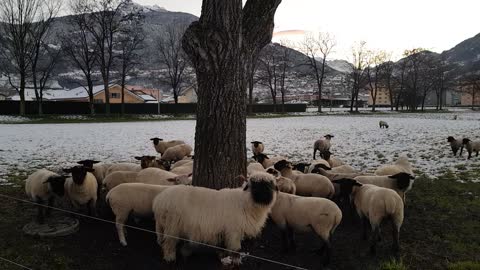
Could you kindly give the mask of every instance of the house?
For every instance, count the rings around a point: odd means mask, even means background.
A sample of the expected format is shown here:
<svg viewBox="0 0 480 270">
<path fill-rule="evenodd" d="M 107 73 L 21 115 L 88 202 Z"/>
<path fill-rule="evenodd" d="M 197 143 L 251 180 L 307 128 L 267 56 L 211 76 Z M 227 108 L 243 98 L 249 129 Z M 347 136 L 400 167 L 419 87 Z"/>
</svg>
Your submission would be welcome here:
<svg viewBox="0 0 480 270">
<path fill-rule="evenodd" d="M 178 103 L 197 103 L 198 98 L 196 92 L 195 88 L 192 86 L 190 86 L 183 89 L 179 92 L 178 99 Z M 174 97 L 165 95 L 161 101 L 164 103 L 174 103 Z"/>
<path fill-rule="evenodd" d="M 390 98 L 390 94 L 387 88 L 377 88 L 376 93 L 376 103 L 375 101 L 376 106 L 389 106 L 391 105 Z M 370 91 L 368 91 L 368 103 L 367 101 L 368 106 L 372 106 L 373 104 L 373 99 L 371 95 L 370 96 Z"/>
</svg>

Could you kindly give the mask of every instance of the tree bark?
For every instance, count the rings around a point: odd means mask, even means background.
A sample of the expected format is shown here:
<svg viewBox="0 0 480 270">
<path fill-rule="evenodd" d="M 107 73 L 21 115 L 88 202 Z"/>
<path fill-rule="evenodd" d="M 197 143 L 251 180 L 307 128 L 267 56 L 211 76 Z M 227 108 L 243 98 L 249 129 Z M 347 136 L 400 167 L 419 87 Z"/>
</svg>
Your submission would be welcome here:
<svg viewBox="0 0 480 270">
<path fill-rule="evenodd" d="M 246 98 L 247 76 L 253 67 L 253 60 L 256 60 L 261 49 L 271 41 L 274 23 L 273 22 L 275 11 L 282 0 L 248 0 L 243 9 L 241 0 L 203 0 L 201 17 L 198 22 L 193 22 L 186 31 L 182 40 L 182 46 L 195 67 L 198 84 L 197 120 L 195 136 L 195 158 L 193 172 L 193 185 L 219 189 L 226 187 L 238 187 L 241 183 L 236 182 L 234 178 L 239 175 L 246 175 Z"/>
</svg>

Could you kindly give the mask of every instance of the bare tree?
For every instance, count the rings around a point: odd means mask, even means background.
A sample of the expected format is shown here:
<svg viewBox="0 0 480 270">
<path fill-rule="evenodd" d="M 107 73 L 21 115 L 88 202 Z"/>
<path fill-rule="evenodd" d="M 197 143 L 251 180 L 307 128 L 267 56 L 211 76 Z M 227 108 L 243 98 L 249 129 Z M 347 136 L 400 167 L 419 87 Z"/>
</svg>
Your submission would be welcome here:
<svg viewBox="0 0 480 270">
<path fill-rule="evenodd" d="M 35 49 L 35 37 L 31 34 L 37 32 L 38 24 L 35 23 L 37 19 L 42 17 L 46 6 L 47 0 L 2 0 L 0 3 L 0 21 L 2 21 L 1 34 L 3 37 L 3 48 L 2 53 L 4 57 L 0 57 L 6 61 L 2 63 L 6 68 L 6 74 L 12 87 L 19 93 L 20 99 L 20 114 L 25 115 L 25 90 L 27 79 L 31 71 L 32 61 L 32 55 Z M 18 81 L 12 78 L 13 76 L 18 77 Z"/>
<path fill-rule="evenodd" d="M 282 113 L 285 113 L 285 96 L 288 90 L 288 75 L 290 71 L 292 63 L 291 55 L 292 51 L 289 47 L 291 47 L 288 41 L 281 41 L 280 54 L 280 78 L 279 78 L 281 98 L 282 108 Z"/>
<path fill-rule="evenodd" d="M 425 58 L 425 50 L 421 48 L 417 48 L 409 50 L 405 50 L 404 54 L 406 63 L 406 70 L 404 82 L 405 88 L 406 90 L 405 95 L 406 101 L 408 106 L 411 111 L 415 111 L 417 109 L 418 101 L 418 96 L 420 95 L 420 91 L 422 76 L 422 72 L 424 68 Z"/>
<path fill-rule="evenodd" d="M 382 87 L 388 91 L 390 106 L 392 112 L 394 109 L 394 98 L 396 86 L 397 86 L 395 82 L 396 82 L 394 78 L 394 66 L 395 68 L 394 62 L 391 61 L 391 54 L 387 52 L 385 62 L 381 64 L 380 80 Z"/>
<path fill-rule="evenodd" d="M 93 75 L 97 61 L 98 54 L 96 53 L 97 49 L 97 44 L 94 40 L 93 36 L 86 25 L 93 23 L 91 20 L 91 16 L 85 7 L 84 0 L 71 0 L 70 9 L 74 16 L 69 17 L 69 25 L 72 29 L 61 36 L 62 44 L 62 49 L 66 58 L 71 61 L 72 64 L 82 72 L 85 79 L 86 85 L 82 84 L 86 89 L 89 99 L 90 113 L 95 115 L 94 102 L 94 95 L 93 91 L 94 83 L 94 77 Z"/>
<path fill-rule="evenodd" d="M 164 34 L 158 38 L 158 49 L 161 63 L 166 66 L 167 72 L 166 83 L 172 88 L 175 104 L 177 104 L 179 95 L 186 79 L 186 70 L 188 66 L 188 60 L 186 55 L 182 48 L 182 38 L 187 26 L 172 24 L 166 26 Z"/>
<path fill-rule="evenodd" d="M 277 55 L 276 49 L 274 44 L 269 44 L 262 50 L 261 55 L 259 59 L 260 66 L 258 72 L 258 82 L 265 86 L 269 89 L 271 94 L 274 112 L 277 112 L 277 87 L 279 83 L 281 74 L 280 68 L 280 57 L 281 56 Z"/>
<path fill-rule="evenodd" d="M 334 36 L 328 33 L 319 32 L 317 38 L 311 34 L 307 34 L 304 40 L 301 45 L 301 50 L 307 57 L 308 64 L 311 68 L 317 85 L 318 95 L 318 112 L 322 112 L 322 107 L 321 103 L 323 82 L 326 74 L 326 59 L 336 44 Z M 319 63 L 316 59 L 316 57 L 321 57 L 321 62 Z"/>
<path fill-rule="evenodd" d="M 118 59 L 118 63 L 121 91 L 121 114 L 125 115 L 125 88 L 127 75 L 131 74 L 136 65 L 138 65 L 140 56 L 138 54 L 138 50 L 140 49 L 144 39 L 145 38 L 142 27 L 144 17 L 138 12 L 131 12 L 125 21 L 126 23 L 119 34 L 117 48 L 119 52 Z"/>
<path fill-rule="evenodd" d="M 459 84 L 459 92 L 463 94 L 467 94 L 471 99 L 471 106 L 472 110 L 474 110 L 479 96 L 480 96 L 480 74 L 471 72 L 464 75 L 463 75 Z"/>
<path fill-rule="evenodd" d="M 251 105 L 248 107 L 248 114 L 251 115 L 253 114 L 253 92 L 255 84 L 258 82 L 258 77 L 255 76 L 257 69 L 259 65 L 259 61 L 255 61 L 252 63 L 252 67 L 249 71 L 248 76 L 248 97 L 249 103 L 247 104 Z"/>
<path fill-rule="evenodd" d="M 358 98 L 360 90 L 363 86 L 365 81 L 365 72 L 367 52 L 365 48 L 366 42 L 362 41 L 352 46 L 352 61 L 353 65 L 351 75 L 352 84 L 351 97 L 350 108 L 350 112 L 353 112 L 354 103 L 355 105 L 355 111 L 359 112 L 358 111 Z"/>
<path fill-rule="evenodd" d="M 281 0 L 248 0 L 243 7 L 241 0 L 203 0 L 201 17 L 188 28 L 182 40 L 183 47 L 195 67 L 198 84 L 197 122 L 195 137 L 195 158 L 193 174 L 193 184 L 218 189 L 226 187 L 237 187 L 240 185 L 233 179 L 239 175 L 246 175 L 246 108 L 248 75 L 262 48 L 271 41 L 274 24 L 274 14 Z"/>
<path fill-rule="evenodd" d="M 395 110 L 398 111 L 401 103 L 406 95 L 405 90 L 405 84 L 407 69 L 407 62 L 404 58 L 398 62 L 397 61 L 398 71 L 396 74 L 395 73 L 393 78 L 395 82 L 395 92 L 394 90 L 395 96 L 394 100 L 395 102 Z M 403 110 L 403 106 L 402 104 L 402 108 Z"/>
</svg>

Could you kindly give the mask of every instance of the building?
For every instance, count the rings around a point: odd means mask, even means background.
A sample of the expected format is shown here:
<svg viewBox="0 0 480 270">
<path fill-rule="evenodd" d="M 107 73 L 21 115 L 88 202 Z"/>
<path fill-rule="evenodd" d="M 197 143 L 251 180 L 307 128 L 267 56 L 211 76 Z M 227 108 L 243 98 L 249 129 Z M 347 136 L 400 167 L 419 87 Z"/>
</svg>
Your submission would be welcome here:
<svg viewBox="0 0 480 270">
<path fill-rule="evenodd" d="M 8 97 L 4 94 L 0 93 L 0 101 L 8 99 L 6 98 Z"/>
<path fill-rule="evenodd" d="M 378 88 L 376 92 L 376 103 L 375 101 L 376 106 L 389 106 L 391 105 L 390 96 L 388 89 L 384 88 Z M 370 91 L 368 91 L 368 103 L 367 101 L 368 106 L 372 106 L 373 104 L 373 99 L 371 95 L 370 96 Z"/>
</svg>

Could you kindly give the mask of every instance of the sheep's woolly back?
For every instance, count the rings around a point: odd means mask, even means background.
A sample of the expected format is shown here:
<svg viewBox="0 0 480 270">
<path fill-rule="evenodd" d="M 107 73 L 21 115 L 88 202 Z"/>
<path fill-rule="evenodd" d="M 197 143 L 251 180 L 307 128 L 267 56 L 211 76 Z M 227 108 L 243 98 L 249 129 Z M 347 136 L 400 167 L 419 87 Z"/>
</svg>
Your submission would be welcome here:
<svg viewBox="0 0 480 270">
<path fill-rule="evenodd" d="M 91 200 L 96 201 L 97 199 L 97 190 L 98 186 L 97 181 L 93 174 L 88 171 L 85 176 L 85 179 L 82 185 L 78 185 L 74 183 L 71 177 L 66 179 L 65 186 L 65 192 L 68 197 L 71 201 L 76 207 L 86 204 Z"/>
<path fill-rule="evenodd" d="M 328 162 L 330 167 L 333 168 L 338 167 L 346 164 L 341 160 L 338 158 L 332 156 L 328 159 L 327 163 Z"/>
<path fill-rule="evenodd" d="M 276 192 L 272 191 L 274 197 L 269 204 L 258 204 L 253 202 L 250 190 L 245 191 L 242 189 L 228 189 L 216 190 L 200 187 L 196 187 L 179 185 L 171 187 L 160 194 L 155 198 L 153 205 L 153 209 L 158 228 L 162 228 L 167 235 L 179 236 L 180 235 L 184 236 L 191 240 L 216 245 L 221 244 L 223 240 L 233 238 L 240 241 L 246 236 L 250 237 L 254 237 L 259 234 L 264 225 L 270 210 L 275 201 L 276 196 Z M 268 177 L 274 181 L 274 177 L 264 173 L 263 178 Z M 249 183 L 256 181 L 253 177 L 259 174 L 254 174 L 250 179 Z"/>
<path fill-rule="evenodd" d="M 335 173 L 356 173 L 360 172 L 356 170 L 356 169 L 349 165 L 343 165 L 339 166 L 332 168 L 330 172 Z"/>
<path fill-rule="evenodd" d="M 274 166 L 275 163 L 281 160 L 287 160 L 287 158 L 283 156 L 272 156 L 274 157 L 269 157 L 269 158 L 264 160 L 262 163 L 264 169 L 270 168 L 268 167 Z"/>
<path fill-rule="evenodd" d="M 100 186 L 105 178 L 106 177 L 108 168 L 113 164 L 100 163 L 98 164 L 93 164 L 92 168 L 95 170 L 92 172 L 97 180 L 97 182 L 99 185 Z"/>
<path fill-rule="evenodd" d="M 265 172 L 265 169 L 262 164 L 261 164 L 257 162 L 253 162 L 249 164 L 248 163 L 247 170 L 247 176 L 249 176 L 254 173 L 257 172 Z"/>
<path fill-rule="evenodd" d="M 325 151 L 330 149 L 331 145 L 330 139 L 324 138 L 322 139 L 318 139 L 320 140 L 315 141 L 314 145 L 314 149 L 316 149 L 320 151 L 321 152 Z"/>
<path fill-rule="evenodd" d="M 169 141 L 159 141 L 158 144 L 154 145 L 155 150 L 159 153 L 163 155 L 166 150 L 167 149 L 174 146 L 182 144 L 185 144 L 185 142 L 181 140 L 173 140 Z"/>
<path fill-rule="evenodd" d="M 407 156 L 403 155 L 401 155 L 393 164 L 380 166 L 375 172 L 375 175 L 392 175 L 403 172 L 407 173 L 411 175 L 414 175 L 411 163 L 408 160 Z"/>
<path fill-rule="evenodd" d="M 295 194 L 296 192 L 296 187 L 294 181 L 288 178 L 281 176 L 276 179 L 278 190 L 281 192 L 292 194 Z"/>
<path fill-rule="evenodd" d="M 364 184 L 356 189 L 354 196 L 354 203 L 358 213 L 369 218 L 371 225 L 379 225 L 384 218 L 391 217 L 398 228 L 400 227 L 403 222 L 404 216 L 404 205 L 401 197 L 393 190 L 368 184 Z"/>
<path fill-rule="evenodd" d="M 304 197 L 283 193 L 279 193 L 270 215 L 275 224 L 281 228 L 285 228 L 287 225 L 299 231 L 310 231 L 312 228 L 323 240 L 328 241 L 330 236 L 338 225 L 340 224 L 342 217 L 342 212 L 336 204 L 330 200 L 322 198 L 308 197 Z"/>
<path fill-rule="evenodd" d="M 128 171 L 116 171 L 106 176 L 103 182 L 103 186 L 106 190 L 110 190 L 119 185 L 125 183 L 130 183 L 137 182 L 136 177 L 137 179 L 138 172 Z"/>
<path fill-rule="evenodd" d="M 480 141 L 471 141 L 466 144 L 466 148 L 469 153 L 474 152 L 480 151 Z"/>
<path fill-rule="evenodd" d="M 176 161 L 181 160 L 185 157 L 191 155 L 192 149 L 193 151 L 192 147 L 187 144 L 180 144 L 169 148 L 162 154 L 161 159 L 161 160 L 166 161 Z"/>
<path fill-rule="evenodd" d="M 170 170 L 170 172 L 178 175 L 185 174 L 189 174 L 193 173 L 193 162 L 188 162 L 190 163 L 186 163 L 180 166 L 178 166 Z"/>
<path fill-rule="evenodd" d="M 141 166 L 141 165 L 134 163 L 118 163 L 116 164 L 112 164 L 108 169 L 106 175 L 107 176 L 113 172 L 118 171 L 129 171 L 138 172 L 142 169 Z"/>
<path fill-rule="evenodd" d="M 171 166 L 171 170 L 181 166 L 185 166 L 184 165 L 192 163 L 192 167 L 193 165 L 193 160 L 189 158 L 185 158 L 176 162 Z"/>
<path fill-rule="evenodd" d="M 31 199 L 40 198 L 43 200 L 45 200 L 52 195 L 50 191 L 48 183 L 44 183 L 49 177 L 54 176 L 59 176 L 59 175 L 51 171 L 44 169 L 39 169 L 33 173 L 26 179 L 25 186 L 25 192 Z"/>
<path fill-rule="evenodd" d="M 138 173 L 136 178 L 136 182 L 147 184 L 162 185 L 172 185 L 173 183 L 166 180 L 172 178 L 173 178 L 177 176 L 175 173 L 156 168 L 147 168 L 142 170 Z"/>
<path fill-rule="evenodd" d="M 331 165 L 328 163 L 329 162 L 323 159 L 319 159 L 317 160 L 312 160 L 307 172 L 310 173 L 311 173 L 314 168 L 315 168 L 315 165 L 319 164 L 323 164 L 329 168 L 331 168 Z"/>
</svg>

